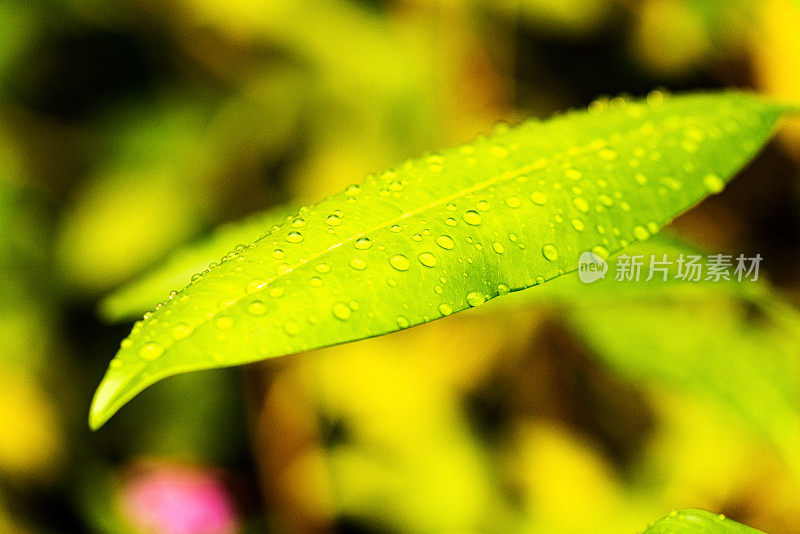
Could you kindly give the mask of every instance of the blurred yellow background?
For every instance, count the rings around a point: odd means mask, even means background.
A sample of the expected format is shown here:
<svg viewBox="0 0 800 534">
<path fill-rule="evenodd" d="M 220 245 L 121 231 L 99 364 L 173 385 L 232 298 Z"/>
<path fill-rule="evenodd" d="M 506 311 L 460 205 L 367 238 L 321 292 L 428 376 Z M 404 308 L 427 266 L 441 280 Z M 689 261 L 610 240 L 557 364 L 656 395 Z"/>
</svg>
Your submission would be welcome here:
<svg viewBox="0 0 800 534">
<path fill-rule="evenodd" d="M 177 248 L 214 235 L 214 228 L 268 210 L 311 203 L 411 156 L 470 140 L 502 121 L 513 123 L 587 104 L 598 95 L 643 94 L 660 87 L 675 91 L 738 86 L 800 104 L 800 5 L 792 0 L 113 0 L 0 0 L 0 340 L 0 532 L 228 533 L 232 532 L 635 533 L 674 508 L 708 508 L 773 534 L 800 533 L 800 270 L 800 122 L 786 123 L 776 141 L 724 192 L 677 220 L 670 230 L 712 252 L 763 254 L 766 282 L 752 295 L 710 286 L 587 296 L 553 283 L 462 314 L 392 335 L 235 369 L 174 377 L 146 391 L 96 435 L 84 423 L 91 394 L 131 322 L 109 323 L 97 313 L 103 299 L 143 279 Z"/>
</svg>

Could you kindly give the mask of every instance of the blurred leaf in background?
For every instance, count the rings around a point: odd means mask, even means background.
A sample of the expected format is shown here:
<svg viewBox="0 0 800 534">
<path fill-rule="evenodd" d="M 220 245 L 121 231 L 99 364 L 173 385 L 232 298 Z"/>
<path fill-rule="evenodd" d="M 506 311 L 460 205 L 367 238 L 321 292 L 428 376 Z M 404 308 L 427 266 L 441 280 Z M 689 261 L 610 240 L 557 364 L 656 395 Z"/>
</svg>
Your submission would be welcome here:
<svg viewBox="0 0 800 534">
<path fill-rule="evenodd" d="M 431 149 L 462 144 L 495 124 L 583 106 L 598 95 L 738 86 L 798 102 L 800 10 L 795 0 L 593 0 L 589 1 L 293 0 L 51 2 L 0 1 L 0 336 L 4 349 L 0 378 L 0 530 L 11 532 L 146 532 L 148 519 L 125 505 L 145 493 L 159 498 L 145 507 L 168 518 L 188 509 L 219 532 L 351 531 L 635 532 L 673 508 L 702 507 L 773 534 L 798 533 L 797 264 L 800 259 L 797 126 L 780 129 L 781 138 L 725 191 L 675 222 L 672 229 L 713 253 L 763 253 L 765 283 L 752 293 L 737 286 L 619 288 L 570 284 L 504 306 L 492 306 L 394 335 L 229 372 L 201 373 L 168 380 L 147 392 L 100 433 L 89 434 L 84 419 L 92 389 L 130 325 L 108 326 L 94 315 L 100 300 L 146 281 L 175 249 L 205 238 L 209 255 L 184 266 L 184 279 L 237 246 L 214 229 L 277 206 L 314 203 L 360 178 Z M 142 313 L 180 285 L 175 277 L 156 298 L 115 308 L 119 314 Z M 687 245 L 653 243 L 670 253 Z"/>
</svg>

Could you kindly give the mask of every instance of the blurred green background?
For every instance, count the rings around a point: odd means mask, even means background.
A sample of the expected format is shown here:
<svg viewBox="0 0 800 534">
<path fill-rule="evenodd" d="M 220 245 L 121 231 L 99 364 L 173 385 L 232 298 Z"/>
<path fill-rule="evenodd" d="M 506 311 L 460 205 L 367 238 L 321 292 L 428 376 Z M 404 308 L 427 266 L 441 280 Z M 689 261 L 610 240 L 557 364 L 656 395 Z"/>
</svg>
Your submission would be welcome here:
<svg viewBox="0 0 800 534">
<path fill-rule="evenodd" d="M 800 189 L 800 124 L 787 122 L 766 150 L 727 190 L 675 221 L 670 231 L 706 251 L 763 255 L 762 282 L 746 290 L 731 284 L 647 286 L 624 292 L 583 292 L 555 283 L 434 323 L 392 335 L 240 368 L 173 377 L 144 392 L 97 434 L 85 423 L 92 392 L 132 322 L 105 322 L 97 311 L 104 298 L 143 277 L 177 248 L 213 235 L 214 228 L 276 206 L 308 204 L 408 157 L 470 140 L 494 125 L 583 106 L 600 95 L 734 86 L 800 103 L 800 6 L 790 0 L 111 0 L 0 0 L 0 503 L 0 532 L 231 533 L 235 532 L 440 533 L 634 533 L 673 508 L 703 507 L 774 534 L 800 533 Z"/>
</svg>

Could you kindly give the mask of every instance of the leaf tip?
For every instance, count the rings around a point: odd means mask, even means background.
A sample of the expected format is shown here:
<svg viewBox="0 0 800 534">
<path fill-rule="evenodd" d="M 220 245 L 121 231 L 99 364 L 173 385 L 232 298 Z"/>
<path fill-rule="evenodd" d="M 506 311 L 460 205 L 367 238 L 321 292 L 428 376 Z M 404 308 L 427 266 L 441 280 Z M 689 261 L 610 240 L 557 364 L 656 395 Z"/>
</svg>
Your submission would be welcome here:
<svg viewBox="0 0 800 534">
<path fill-rule="evenodd" d="M 109 411 L 109 400 L 113 393 L 108 383 L 104 380 L 98 388 L 93 399 L 89 412 L 88 423 L 91 430 L 95 431 L 102 427 L 111 416 L 113 412 Z"/>
<path fill-rule="evenodd" d="M 90 407 L 88 420 L 89 426 L 93 431 L 97 430 L 103 426 L 119 409 L 123 405 L 127 402 L 132 395 L 124 391 L 124 387 L 127 381 L 124 377 L 110 369 L 103 378 L 96 391 Z"/>
</svg>

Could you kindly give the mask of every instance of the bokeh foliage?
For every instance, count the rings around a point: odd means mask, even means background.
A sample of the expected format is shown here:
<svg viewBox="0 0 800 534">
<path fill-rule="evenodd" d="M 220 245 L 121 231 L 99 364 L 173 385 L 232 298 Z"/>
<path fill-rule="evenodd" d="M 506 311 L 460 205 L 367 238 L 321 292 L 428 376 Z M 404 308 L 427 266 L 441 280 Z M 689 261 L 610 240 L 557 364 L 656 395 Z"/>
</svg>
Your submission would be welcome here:
<svg viewBox="0 0 800 534">
<path fill-rule="evenodd" d="M 432 149 L 464 143 L 501 120 L 513 122 L 587 104 L 596 95 L 737 86 L 800 102 L 800 11 L 793 0 L 609 0 L 575 1 L 291 0 L 53 2 L 4 0 L 0 5 L 0 328 L 5 350 L 0 377 L 0 531 L 142 531 L 135 488 L 173 478 L 189 488 L 221 488 L 237 512 L 231 528 L 256 531 L 497 532 L 637 532 L 672 508 L 705 508 L 774 534 L 800 532 L 797 319 L 800 147 L 797 123 L 787 125 L 766 152 L 723 193 L 676 221 L 670 229 L 705 251 L 764 255 L 764 282 L 749 292 L 734 284 L 651 286 L 590 295 L 575 283 L 506 305 L 493 305 L 397 334 L 229 372 L 201 373 L 172 378 L 144 394 L 99 433 L 91 434 L 84 423 L 91 393 L 130 324 L 111 325 L 97 318 L 100 299 L 148 273 L 176 248 L 213 235 L 216 227 L 275 206 L 315 202 L 361 177 Z"/>
</svg>

